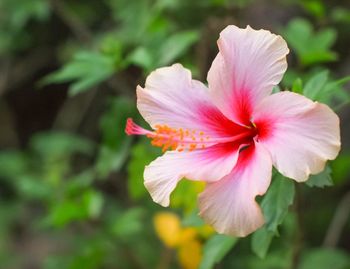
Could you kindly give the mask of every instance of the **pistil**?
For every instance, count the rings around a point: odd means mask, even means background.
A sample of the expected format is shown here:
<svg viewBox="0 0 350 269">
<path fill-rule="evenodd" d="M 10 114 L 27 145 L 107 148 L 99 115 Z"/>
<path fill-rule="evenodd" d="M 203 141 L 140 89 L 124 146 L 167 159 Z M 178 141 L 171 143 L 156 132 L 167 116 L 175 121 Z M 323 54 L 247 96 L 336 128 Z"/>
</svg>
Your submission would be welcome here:
<svg viewBox="0 0 350 269">
<path fill-rule="evenodd" d="M 128 135 L 144 135 L 153 140 L 150 142 L 154 146 L 161 147 L 163 152 L 169 149 L 173 150 L 177 150 L 180 152 L 185 150 L 192 151 L 198 149 L 203 149 L 209 146 L 219 143 L 224 143 L 233 142 L 252 136 L 252 130 L 247 128 L 247 131 L 232 136 L 222 137 L 211 137 L 207 135 L 202 131 L 179 128 L 172 128 L 166 125 L 156 125 L 154 131 L 152 131 L 145 129 L 133 122 L 132 118 L 128 118 L 126 126 L 125 131 Z"/>
</svg>

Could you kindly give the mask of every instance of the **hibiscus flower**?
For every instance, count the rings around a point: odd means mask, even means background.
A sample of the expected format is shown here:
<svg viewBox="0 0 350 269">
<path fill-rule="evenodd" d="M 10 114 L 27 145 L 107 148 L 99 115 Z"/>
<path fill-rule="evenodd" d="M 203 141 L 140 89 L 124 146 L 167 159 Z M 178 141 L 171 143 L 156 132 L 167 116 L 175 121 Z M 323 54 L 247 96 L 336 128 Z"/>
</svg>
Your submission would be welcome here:
<svg viewBox="0 0 350 269">
<path fill-rule="evenodd" d="M 219 52 L 214 60 L 207 76 L 208 87 L 196 80 L 192 80 L 190 71 L 179 64 L 157 69 L 148 76 L 144 88 L 137 86 L 137 107 L 142 116 L 151 126 L 153 130 L 147 130 L 135 124 L 132 119 L 128 119 L 126 129 L 127 135 L 145 135 L 152 139 L 152 144 L 163 148 L 165 154 L 147 165 L 144 172 L 144 183 L 154 201 L 164 206 L 169 206 L 169 196 L 181 179 L 199 180 L 207 182 L 205 190 L 199 195 L 200 216 L 220 233 L 238 236 L 245 236 L 264 225 L 264 217 L 255 197 L 264 194 L 270 185 L 272 166 L 285 176 L 300 182 L 306 181 L 310 174 L 317 174 L 324 169 L 326 161 L 334 159 L 340 150 L 339 118 L 327 105 L 314 102 L 301 95 L 287 91 L 271 94 L 273 87 L 280 82 L 287 67 L 286 55 L 289 51 L 286 43 L 282 37 L 265 30 L 255 30 L 248 26 L 244 29 L 231 25 L 223 30 L 218 41 Z"/>
</svg>

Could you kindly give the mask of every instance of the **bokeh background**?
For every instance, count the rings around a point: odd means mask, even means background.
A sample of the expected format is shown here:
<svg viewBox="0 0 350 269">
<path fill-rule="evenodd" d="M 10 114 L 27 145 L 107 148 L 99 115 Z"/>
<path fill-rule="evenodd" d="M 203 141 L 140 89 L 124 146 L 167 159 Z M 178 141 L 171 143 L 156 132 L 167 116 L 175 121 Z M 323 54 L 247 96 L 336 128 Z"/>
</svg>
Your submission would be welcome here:
<svg viewBox="0 0 350 269">
<path fill-rule="evenodd" d="M 0 269 L 115 269 L 222 268 L 245 269 L 350 269 L 350 263 L 350 112 L 349 107 L 350 41 L 350 2 L 346 0 L 327 1 L 317 0 L 301 1 L 281 0 L 17 0 L 0 0 L 0 251 Z M 138 84 L 144 85 L 145 77 L 155 68 L 179 62 L 191 70 L 195 78 L 205 81 L 207 72 L 217 52 L 216 41 L 221 30 L 229 24 L 268 29 L 283 36 L 288 42 L 291 52 L 288 58 L 289 68 L 278 90 L 289 89 L 330 105 L 341 117 L 343 147 L 338 159 L 330 163 L 324 172 L 311 178 L 308 184 L 295 184 L 289 179 L 274 179 L 273 184 L 266 196 L 260 199 L 268 223 L 255 234 L 243 239 L 218 235 L 197 217 L 196 196 L 204 187 L 203 183 L 181 182 L 172 196 L 170 208 L 163 208 L 152 201 L 143 185 L 143 168 L 160 153 L 160 149 L 152 147 L 146 139 L 126 136 L 124 132 L 126 117 L 132 117 L 147 128 L 135 109 L 135 89 Z"/>
</svg>

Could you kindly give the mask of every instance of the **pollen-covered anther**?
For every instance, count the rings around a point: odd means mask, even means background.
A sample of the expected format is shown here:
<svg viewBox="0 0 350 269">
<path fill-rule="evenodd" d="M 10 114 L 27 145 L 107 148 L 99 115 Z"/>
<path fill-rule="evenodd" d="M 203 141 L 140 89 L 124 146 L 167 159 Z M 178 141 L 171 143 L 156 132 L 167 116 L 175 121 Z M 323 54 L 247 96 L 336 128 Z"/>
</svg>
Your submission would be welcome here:
<svg viewBox="0 0 350 269">
<path fill-rule="evenodd" d="M 197 148 L 203 148 L 203 139 L 200 137 L 204 135 L 203 131 L 198 132 L 197 130 L 192 130 L 180 128 L 178 129 L 170 127 L 166 125 L 156 125 L 154 130 L 152 134 L 146 135 L 152 139 L 152 145 L 162 147 L 162 151 L 165 151 L 169 149 L 174 150 L 181 152 L 186 150 L 191 151 L 195 150 Z M 196 144 L 200 143 L 200 145 Z"/>
<path fill-rule="evenodd" d="M 126 125 L 125 132 L 129 135 L 144 135 L 151 139 L 151 144 L 157 147 L 161 147 L 163 152 L 170 149 L 172 150 L 176 150 L 180 152 L 187 150 L 188 151 L 192 151 L 199 148 L 205 148 L 209 142 L 209 136 L 204 137 L 204 132 L 191 129 L 176 128 L 172 128 L 166 125 L 155 125 L 153 131 L 147 130 L 136 124 L 135 124 L 131 118 L 129 118 Z"/>
<path fill-rule="evenodd" d="M 189 147 L 189 151 L 192 151 L 196 149 L 197 148 L 197 144 L 190 144 Z"/>
</svg>

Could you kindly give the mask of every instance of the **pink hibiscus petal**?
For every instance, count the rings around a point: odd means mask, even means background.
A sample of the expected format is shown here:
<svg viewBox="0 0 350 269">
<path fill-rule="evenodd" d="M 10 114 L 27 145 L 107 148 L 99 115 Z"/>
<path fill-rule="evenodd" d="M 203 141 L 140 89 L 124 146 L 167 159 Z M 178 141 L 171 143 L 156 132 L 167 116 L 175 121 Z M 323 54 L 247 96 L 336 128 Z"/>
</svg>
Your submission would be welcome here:
<svg viewBox="0 0 350 269">
<path fill-rule="evenodd" d="M 264 144 L 271 154 L 274 165 L 284 176 L 300 181 L 305 181 L 310 174 L 317 174 L 323 170 L 327 160 L 335 159 L 340 149 L 340 140 L 339 117 L 327 106 L 310 100 L 301 95 L 290 92 L 281 92 L 272 95 L 264 99 L 256 108 L 253 116 L 253 120 L 262 134 L 257 136 L 260 143 Z"/>
<path fill-rule="evenodd" d="M 175 188 L 179 180 L 185 177 L 191 180 L 200 180 L 209 182 L 218 180 L 230 173 L 236 163 L 240 146 L 231 143 L 229 144 L 220 144 L 204 149 L 193 151 L 187 151 L 181 152 L 173 151 L 169 151 L 146 166 L 144 174 L 144 184 L 151 195 L 153 200 L 163 206 L 169 206 L 169 197 L 171 193 Z"/>
<path fill-rule="evenodd" d="M 263 195 L 270 184 L 271 179 L 272 163 L 271 158 L 267 150 L 262 146 L 257 143 L 241 152 L 237 164 L 231 173 L 219 181 L 208 184 L 204 192 L 200 193 L 199 200 L 200 216 L 204 218 L 206 222 L 210 224 L 220 233 L 236 236 L 245 236 L 254 231 L 264 224 L 264 219 L 261 209 L 255 200 L 256 195 Z"/>
<path fill-rule="evenodd" d="M 286 43 L 283 38 L 268 31 L 264 30 L 255 30 L 249 27 L 243 29 L 230 25 L 221 32 L 218 42 L 219 52 L 213 62 L 208 74 L 208 80 L 210 92 L 214 102 L 224 115 L 237 123 L 244 125 L 249 125 L 250 121 L 250 116 L 254 107 L 263 97 L 268 96 L 271 92 L 273 87 L 279 83 L 287 67 L 286 56 L 289 51 Z"/>
<path fill-rule="evenodd" d="M 240 126 L 227 119 L 216 107 L 212 102 L 208 90 L 205 85 L 198 81 L 192 80 L 190 71 L 184 68 L 179 64 L 175 64 L 171 66 L 158 69 L 150 74 L 147 79 L 144 88 L 137 86 L 137 106 L 144 119 L 155 129 L 157 125 L 166 125 L 172 128 L 180 128 L 186 130 L 201 132 L 206 136 L 213 137 L 229 136 L 246 130 Z"/>
</svg>

